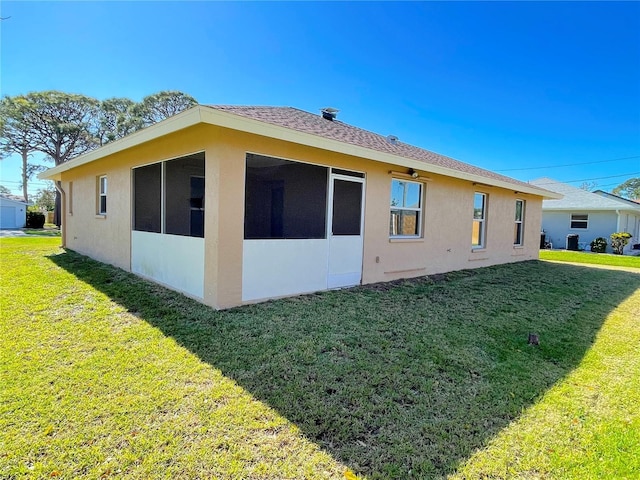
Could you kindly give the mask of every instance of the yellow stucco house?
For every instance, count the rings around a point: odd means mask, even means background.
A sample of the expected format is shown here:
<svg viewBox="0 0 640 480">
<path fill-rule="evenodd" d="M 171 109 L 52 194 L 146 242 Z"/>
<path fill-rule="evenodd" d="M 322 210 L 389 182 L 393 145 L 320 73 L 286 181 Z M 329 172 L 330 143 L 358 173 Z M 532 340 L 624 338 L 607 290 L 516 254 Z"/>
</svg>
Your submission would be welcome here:
<svg viewBox="0 0 640 480">
<path fill-rule="evenodd" d="M 561 198 L 555 193 L 482 169 L 340 122 L 330 108 L 317 115 L 287 107 L 198 106 L 42 173 L 39 178 L 61 181 L 62 203 L 62 245 L 103 262 L 109 263 L 189 295 L 215 308 L 225 308 L 277 297 L 538 258 L 542 198 Z"/>
</svg>

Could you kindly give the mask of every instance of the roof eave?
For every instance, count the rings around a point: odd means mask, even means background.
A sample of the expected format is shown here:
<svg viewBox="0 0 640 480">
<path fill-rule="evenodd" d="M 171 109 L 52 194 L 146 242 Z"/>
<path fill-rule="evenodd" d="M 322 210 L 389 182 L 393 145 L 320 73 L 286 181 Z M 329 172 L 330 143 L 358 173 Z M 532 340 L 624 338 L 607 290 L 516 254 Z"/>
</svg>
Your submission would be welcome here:
<svg viewBox="0 0 640 480">
<path fill-rule="evenodd" d="M 10 201 L 11 202 L 20 204 L 28 206 L 32 204 L 31 202 L 27 202 L 20 200 L 10 198 L 6 197 L 0 197 L 1 198 L 6 201 Z"/>
<path fill-rule="evenodd" d="M 441 175 L 458 178 L 489 187 L 496 187 L 512 190 L 516 193 L 535 195 L 547 199 L 562 199 L 562 195 L 538 187 L 519 184 L 474 174 L 440 166 L 343 142 L 249 118 L 210 107 L 199 105 L 119 140 L 115 141 L 70 161 L 47 170 L 38 175 L 39 179 L 60 180 L 62 173 L 71 169 L 153 140 L 162 136 L 190 127 L 199 123 L 205 123 L 244 132 L 353 156 Z"/>
<path fill-rule="evenodd" d="M 633 207 L 619 206 L 621 207 L 605 206 L 597 207 L 580 205 L 572 206 L 549 206 L 543 204 L 543 210 L 566 211 L 609 211 L 613 212 L 618 211 L 624 211 L 629 212 L 640 213 L 640 209 L 634 209 Z"/>
<path fill-rule="evenodd" d="M 562 195 L 533 186 L 527 186 L 473 174 L 391 154 L 303 132 L 241 116 L 208 107 L 203 107 L 203 113 L 202 118 L 204 122 L 235 130 L 313 147 L 353 156 L 427 172 L 467 180 L 473 183 L 512 190 L 517 193 L 536 195 L 544 198 L 561 199 Z"/>
</svg>

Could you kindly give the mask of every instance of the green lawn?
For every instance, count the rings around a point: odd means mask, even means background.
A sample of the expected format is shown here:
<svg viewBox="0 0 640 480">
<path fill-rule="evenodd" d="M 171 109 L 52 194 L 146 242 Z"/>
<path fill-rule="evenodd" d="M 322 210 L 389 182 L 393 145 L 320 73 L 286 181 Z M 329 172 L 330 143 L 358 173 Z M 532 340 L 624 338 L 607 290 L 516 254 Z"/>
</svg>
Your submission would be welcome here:
<svg viewBox="0 0 640 480">
<path fill-rule="evenodd" d="M 544 260 L 570 262 L 588 264 L 593 264 L 625 267 L 640 268 L 640 256 L 636 256 L 607 254 L 597 254 L 589 252 L 579 252 L 560 250 L 540 250 L 539 259 Z"/>
<path fill-rule="evenodd" d="M 30 228 L 24 228 L 22 231 L 28 235 L 43 236 L 50 236 L 59 237 L 61 236 L 60 229 L 55 226 L 56 225 L 50 224 L 46 224 L 43 228 L 38 229 Z"/>
<path fill-rule="evenodd" d="M 13 238 L 1 240 L 0 395 L 0 478 L 219 478 L 223 479 L 342 478 L 351 470 L 363 478 L 637 478 L 640 473 L 640 323 L 640 274 L 536 261 L 447 274 L 442 276 L 311 295 L 216 312 L 182 296 L 118 270 L 56 247 L 59 238 Z M 526 345 L 529 331 L 539 334 L 540 346 Z"/>
</svg>

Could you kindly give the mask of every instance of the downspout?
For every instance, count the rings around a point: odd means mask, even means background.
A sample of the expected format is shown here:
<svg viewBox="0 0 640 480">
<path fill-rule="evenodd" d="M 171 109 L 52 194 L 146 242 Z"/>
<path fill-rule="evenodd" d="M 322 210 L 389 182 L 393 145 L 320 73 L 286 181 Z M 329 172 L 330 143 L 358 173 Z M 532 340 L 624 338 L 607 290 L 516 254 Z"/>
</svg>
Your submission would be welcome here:
<svg viewBox="0 0 640 480">
<path fill-rule="evenodd" d="M 616 208 L 617 220 L 616 232 L 621 232 L 621 217 L 620 210 Z M 622 253 L 624 256 L 624 249 L 623 247 Z"/>
<path fill-rule="evenodd" d="M 61 247 L 64 248 L 66 247 L 66 223 L 65 219 L 66 205 L 66 194 L 62 188 L 62 183 L 57 179 L 54 183 L 56 189 L 59 193 L 61 198 L 60 207 L 60 220 L 61 224 L 60 228 L 61 234 Z"/>
</svg>

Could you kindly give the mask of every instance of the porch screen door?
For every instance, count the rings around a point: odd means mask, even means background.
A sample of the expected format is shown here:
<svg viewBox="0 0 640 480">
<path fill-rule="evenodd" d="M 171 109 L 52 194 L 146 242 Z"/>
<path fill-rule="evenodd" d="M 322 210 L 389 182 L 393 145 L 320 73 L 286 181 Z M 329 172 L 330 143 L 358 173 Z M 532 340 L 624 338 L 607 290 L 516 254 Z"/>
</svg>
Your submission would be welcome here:
<svg viewBox="0 0 640 480">
<path fill-rule="evenodd" d="M 331 174 L 330 190 L 329 241 L 328 288 L 337 288 L 360 285 L 362 277 L 363 241 L 363 226 L 364 178 L 338 174 Z"/>
</svg>

